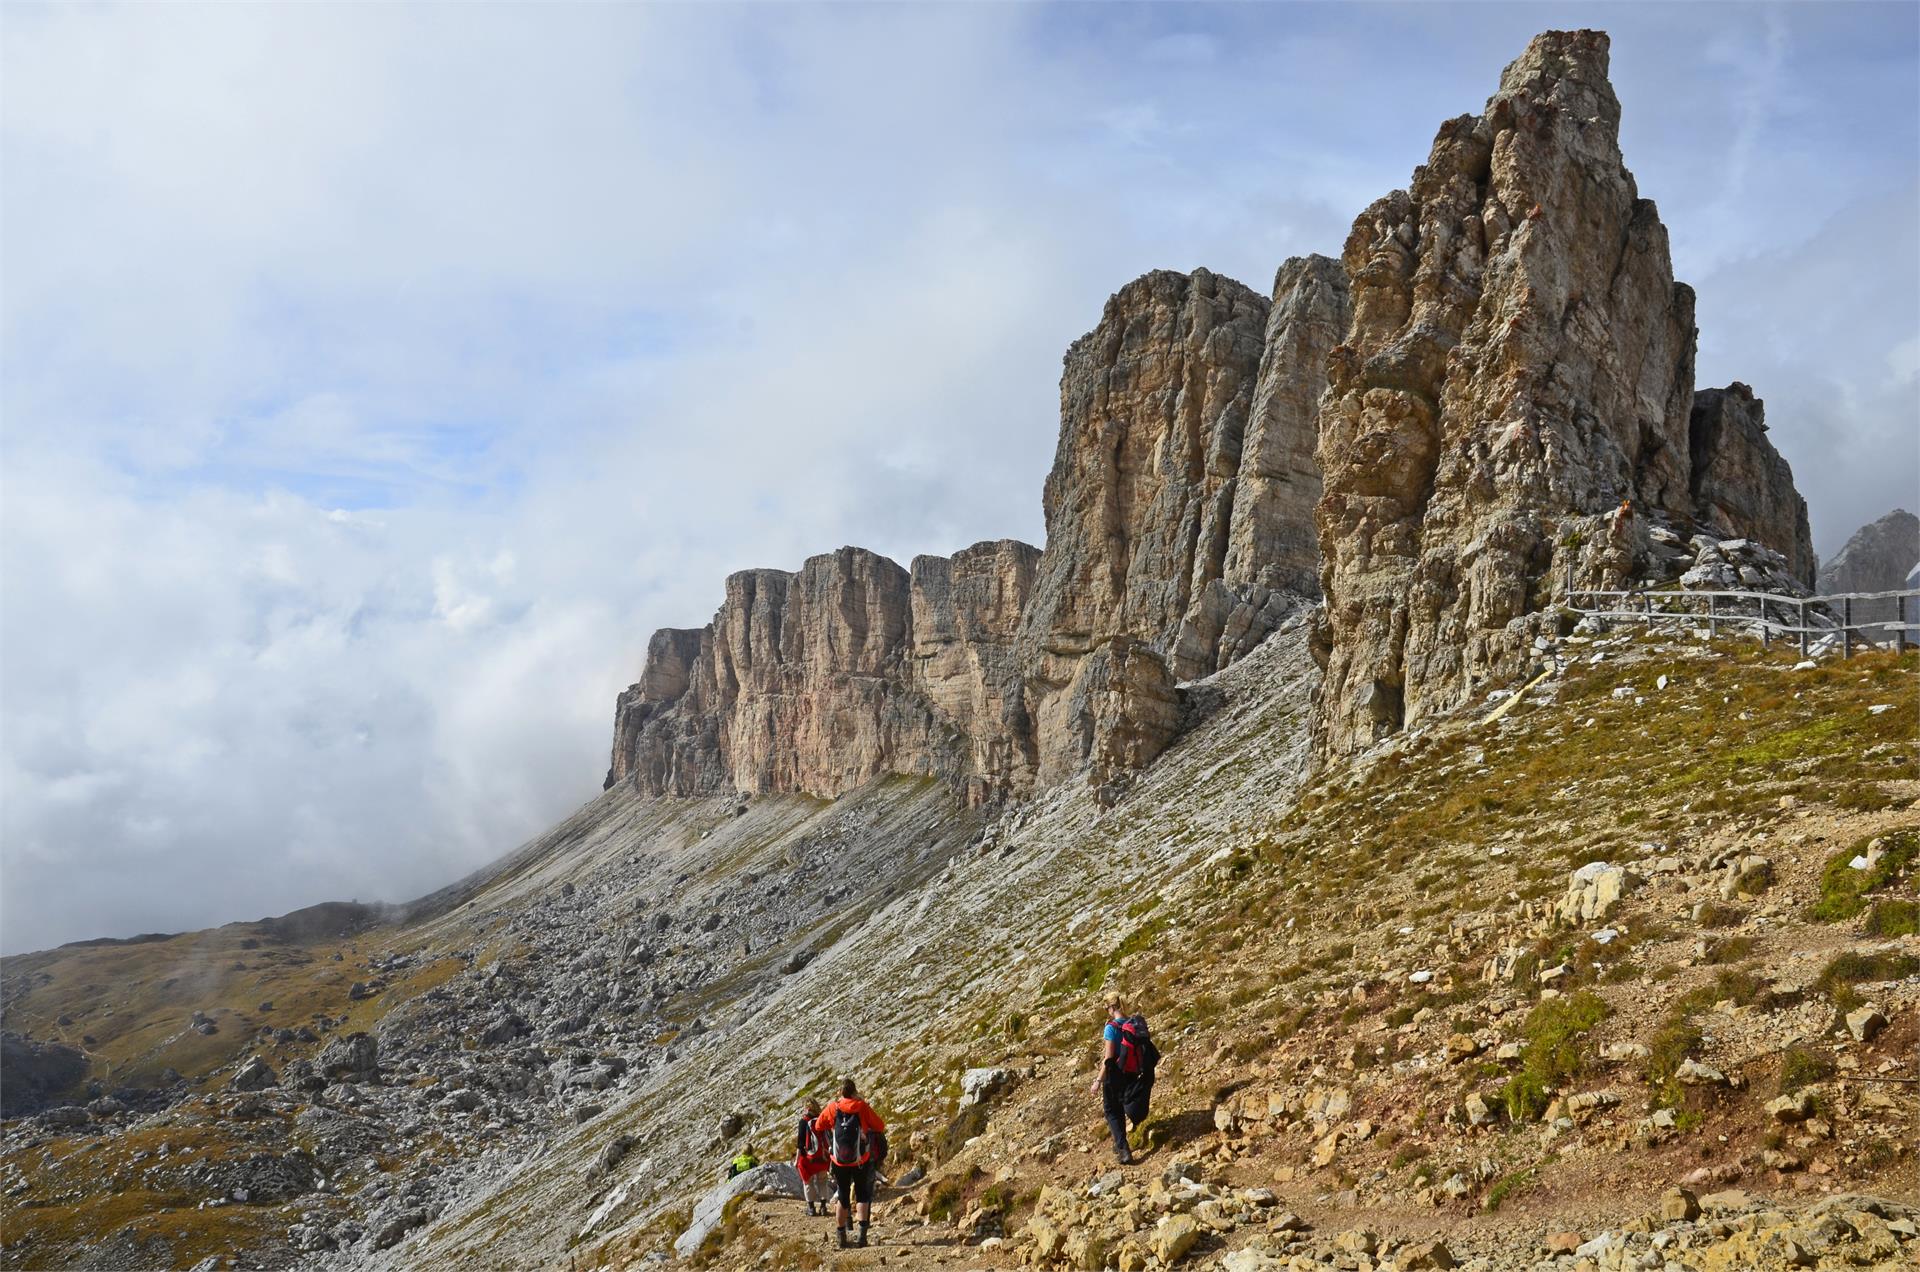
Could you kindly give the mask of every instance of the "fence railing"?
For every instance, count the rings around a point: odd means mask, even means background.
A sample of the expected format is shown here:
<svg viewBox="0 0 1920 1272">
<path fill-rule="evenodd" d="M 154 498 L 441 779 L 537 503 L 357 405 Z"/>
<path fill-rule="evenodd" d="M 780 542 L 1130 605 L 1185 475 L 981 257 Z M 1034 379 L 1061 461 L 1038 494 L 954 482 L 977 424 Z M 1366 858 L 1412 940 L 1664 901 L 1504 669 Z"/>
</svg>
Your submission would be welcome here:
<svg viewBox="0 0 1920 1272">
<path fill-rule="evenodd" d="M 1838 639 L 1843 657 L 1851 657 L 1856 643 L 1871 649 L 1891 647 L 1902 653 L 1920 638 L 1920 623 L 1908 617 L 1910 607 L 1920 607 L 1920 588 L 1870 593 L 1848 593 L 1798 598 L 1772 593 L 1741 591 L 1633 590 L 1615 591 L 1569 587 L 1564 604 L 1569 611 L 1593 618 L 1644 623 L 1650 627 L 1662 619 L 1704 623 L 1710 636 L 1717 636 L 1722 624 L 1758 628 L 1764 646 L 1776 638 L 1796 637 L 1803 658 L 1813 640 Z M 1894 601 L 1896 617 L 1855 622 L 1855 602 Z M 1869 631 L 1880 632 L 1880 641 L 1868 635 Z"/>
</svg>

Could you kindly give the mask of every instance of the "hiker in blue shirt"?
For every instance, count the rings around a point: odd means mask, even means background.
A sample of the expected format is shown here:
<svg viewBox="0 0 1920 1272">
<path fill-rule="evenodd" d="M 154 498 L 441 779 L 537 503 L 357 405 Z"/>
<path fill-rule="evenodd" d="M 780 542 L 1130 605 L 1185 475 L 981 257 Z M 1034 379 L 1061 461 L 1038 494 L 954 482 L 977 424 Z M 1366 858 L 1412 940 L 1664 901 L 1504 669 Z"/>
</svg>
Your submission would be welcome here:
<svg viewBox="0 0 1920 1272">
<path fill-rule="evenodd" d="M 1089 1091 L 1101 1093 L 1104 1116 L 1113 1139 L 1117 1161 L 1124 1166 L 1134 1162 L 1127 1137 L 1129 1117 L 1137 1126 L 1145 1121 L 1153 1079 L 1153 1070 L 1158 1058 L 1144 1017 L 1126 1015 L 1122 1000 L 1116 995 L 1108 997 L 1099 1071 Z"/>
</svg>

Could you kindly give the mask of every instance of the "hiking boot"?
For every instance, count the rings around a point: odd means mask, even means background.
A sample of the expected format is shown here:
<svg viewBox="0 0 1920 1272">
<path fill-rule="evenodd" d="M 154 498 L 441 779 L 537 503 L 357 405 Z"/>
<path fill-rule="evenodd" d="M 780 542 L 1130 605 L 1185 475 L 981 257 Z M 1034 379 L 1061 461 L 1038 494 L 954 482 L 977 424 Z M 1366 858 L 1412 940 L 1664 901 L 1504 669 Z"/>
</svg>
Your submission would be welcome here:
<svg viewBox="0 0 1920 1272">
<path fill-rule="evenodd" d="M 1128 1152 L 1117 1156 L 1117 1164 L 1124 1166 L 1135 1164 L 1135 1159 L 1132 1153 Z"/>
<path fill-rule="evenodd" d="M 850 1247 L 847 1229 L 843 1227 L 837 1229 L 837 1239 L 839 1248 L 845 1249 Z"/>
<path fill-rule="evenodd" d="M 859 1233 L 855 1243 L 856 1248 L 866 1248 L 868 1245 L 868 1234 L 864 1229 Z"/>
</svg>

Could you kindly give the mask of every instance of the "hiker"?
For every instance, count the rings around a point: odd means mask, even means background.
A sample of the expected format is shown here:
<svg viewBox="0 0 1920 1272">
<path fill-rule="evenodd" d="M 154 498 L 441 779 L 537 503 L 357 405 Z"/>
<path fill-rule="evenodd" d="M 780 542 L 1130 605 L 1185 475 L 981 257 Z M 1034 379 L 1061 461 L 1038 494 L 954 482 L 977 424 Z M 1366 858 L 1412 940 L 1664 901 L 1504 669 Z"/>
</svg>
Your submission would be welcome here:
<svg viewBox="0 0 1920 1272">
<path fill-rule="evenodd" d="M 827 1215 L 829 1200 L 833 1194 L 833 1184 L 825 1139 L 815 1126 L 822 1108 L 816 1099 L 808 1099 L 797 1130 L 795 1167 L 800 1177 L 809 1215 Z"/>
<path fill-rule="evenodd" d="M 1107 1001 L 1107 1019 L 1103 1032 L 1101 1064 L 1089 1091 L 1102 1094 L 1103 1113 L 1114 1142 L 1116 1160 L 1123 1166 L 1134 1162 L 1127 1136 L 1129 1119 L 1136 1126 L 1145 1123 L 1158 1056 L 1144 1017 L 1127 1015 L 1121 998 L 1112 995 Z"/>
<path fill-rule="evenodd" d="M 759 1165 L 758 1159 L 750 1147 L 743 1147 L 730 1161 L 727 1173 L 727 1178 L 731 1179 Z"/>
<path fill-rule="evenodd" d="M 867 1246 L 875 1173 L 880 1160 L 885 1157 L 885 1124 L 859 1095 L 854 1080 L 846 1077 L 841 1084 L 839 1097 L 826 1106 L 814 1123 L 815 1131 L 828 1137 L 826 1145 L 838 1198 L 836 1212 L 838 1245 L 847 1249 L 850 1209 L 857 1210 L 858 1238 L 850 1244 L 863 1248 Z"/>
</svg>

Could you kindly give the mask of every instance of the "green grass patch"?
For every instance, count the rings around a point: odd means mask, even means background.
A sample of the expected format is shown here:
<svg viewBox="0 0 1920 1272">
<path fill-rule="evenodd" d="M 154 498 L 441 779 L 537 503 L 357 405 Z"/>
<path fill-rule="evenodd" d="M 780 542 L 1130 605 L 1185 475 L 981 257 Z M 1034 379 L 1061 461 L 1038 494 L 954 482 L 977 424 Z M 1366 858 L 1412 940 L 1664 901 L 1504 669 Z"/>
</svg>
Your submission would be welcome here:
<svg viewBox="0 0 1920 1272">
<path fill-rule="evenodd" d="M 1869 936 L 1884 937 L 1920 934 L 1920 902 L 1891 899 L 1876 901 L 1869 912 L 1864 927 Z"/>
<path fill-rule="evenodd" d="M 1523 1048 L 1520 1071 L 1509 1078 L 1500 1096 L 1510 1120 L 1517 1122 L 1536 1120 L 1545 1110 L 1552 1089 L 1581 1072 L 1585 1059 L 1579 1038 L 1611 1013 L 1605 1002 L 1593 993 L 1584 991 L 1540 1003 L 1530 1012 L 1522 1027 Z"/>
<path fill-rule="evenodd" d="M 1781 1094 L 1787 1094 L 1831 1077 L 1835 1070 L 1833 1059 L 1823 1053 L 1797 1046 L 1788 1048 L 1782 1055 L 1778 1089 Z"/>
<path fill-rule="evenodd" d="M 1816 987 L 1830 995 L 1841 1010 L 1848 1011 L 1860 1005 L 1861 999 L 1853 987 L 1858 984 L 1899 979 L 1920 971 L 1920 959 L 1894 949 L 1871 951 L 1846 951 L 1829 961 L 1816 982 Z"/>
<path fill-rule="evenodd" d="M 1868 841 L 1862 841 L 1831 856 L 1822 871 L 1819 897 L 1809 910 L 1809 918 L 1824 922 L 1838 922 L 1853 918 L 1866 908 L 1868 895 L 1901 880 L 1910 873 L 1920 852 L 1920 830 L 1904 829 L 1881 836 L 1882 851 L 1874 864 L 1866 869 L 1853 869 L 1851 862 L 1867 853 Z"/>
</svg>

